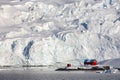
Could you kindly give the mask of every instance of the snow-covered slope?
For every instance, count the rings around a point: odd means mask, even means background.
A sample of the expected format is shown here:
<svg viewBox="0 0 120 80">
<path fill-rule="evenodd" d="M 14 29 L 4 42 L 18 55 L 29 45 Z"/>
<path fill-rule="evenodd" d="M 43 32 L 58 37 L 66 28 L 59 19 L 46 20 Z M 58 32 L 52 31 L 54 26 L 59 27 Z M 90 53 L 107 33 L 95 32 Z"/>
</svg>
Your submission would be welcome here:
<svg viewBox="0 0 120 80">
<path fill-rule="evenodd" d="M 82 64 L 83 60 L 86 58 L 94 58 L 98 60 L 99 61 L 107 59 L 118 58 L 120 57 L 120 0 L 3 0 L 5 1 L 0 1 L 0 64 L 3 65 L 11 65 L 34 64 L 53 65 L 57 63 L 67 63 L 69 62 L 77 64 Z"/>
<path fill-rule="evenodd" d="M 111 66 L 115 68 L 120 68 L 120 58 L 116 58 L 114 59 L 110 59 L 102 61 L 98 64 L 102 65 L 106 65 Z"/>
</svg>

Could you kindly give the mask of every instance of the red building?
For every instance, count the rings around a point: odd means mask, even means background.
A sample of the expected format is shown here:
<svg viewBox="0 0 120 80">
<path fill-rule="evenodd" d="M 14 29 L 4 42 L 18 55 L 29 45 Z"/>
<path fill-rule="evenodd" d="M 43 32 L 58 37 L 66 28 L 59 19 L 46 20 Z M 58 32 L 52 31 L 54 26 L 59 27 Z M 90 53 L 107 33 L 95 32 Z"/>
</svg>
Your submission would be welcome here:
<svg viewBox="0 0 120 80">
<path fill-rule="evenodd" d="M 85 59 L 84 61 L 84 65 L 97 65 L 97 60 L 95 59 Z"/>
</svg>

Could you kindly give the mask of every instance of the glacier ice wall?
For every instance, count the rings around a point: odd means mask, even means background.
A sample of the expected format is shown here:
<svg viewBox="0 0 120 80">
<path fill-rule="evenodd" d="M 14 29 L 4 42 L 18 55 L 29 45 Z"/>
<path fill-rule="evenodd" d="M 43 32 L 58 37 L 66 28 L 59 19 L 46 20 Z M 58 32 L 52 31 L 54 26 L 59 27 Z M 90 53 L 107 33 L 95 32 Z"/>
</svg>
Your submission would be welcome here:
<svg viewBox="0 0 120 80">
<path fill-rule="evenodd" d="M 26 64 L 47 65 L 54 65 L 57 63 L 67 63 L 82 64 L 83 60 L 87 58 L 94 58 L 98 60 L 99 61 L 107 59 L 118 58 L 120 57 L 120 0 L 56 0 L 58 1 L 52 0 L 45 0 L 47 1 L 41 0 L 13 0 L 8 3 L 8 2 L 0 5 L 0 65 L 19 65 Z"/>
</svg>

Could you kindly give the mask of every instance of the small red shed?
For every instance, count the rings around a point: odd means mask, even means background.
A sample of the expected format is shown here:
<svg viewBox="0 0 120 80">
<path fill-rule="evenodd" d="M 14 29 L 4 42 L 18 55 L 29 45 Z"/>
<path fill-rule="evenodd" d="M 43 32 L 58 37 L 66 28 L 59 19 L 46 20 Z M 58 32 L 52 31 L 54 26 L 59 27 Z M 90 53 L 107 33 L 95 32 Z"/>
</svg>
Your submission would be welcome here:
<svg viewBox="0 0 120 80">
<path fill-rule="evenodd" d="M 84 61 L 84 65 L 97 65 L 97 60 L 95 59 L 85 59 Z"/>
</svg>

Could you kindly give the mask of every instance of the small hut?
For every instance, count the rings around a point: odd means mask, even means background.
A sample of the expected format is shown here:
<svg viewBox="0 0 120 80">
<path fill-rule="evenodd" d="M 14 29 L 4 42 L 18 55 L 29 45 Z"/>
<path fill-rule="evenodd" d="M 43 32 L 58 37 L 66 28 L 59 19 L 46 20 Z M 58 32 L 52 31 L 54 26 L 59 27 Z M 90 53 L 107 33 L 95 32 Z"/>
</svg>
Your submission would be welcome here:
<svg viewBox="0 0 120 80">
<path fill-rule="evenodd" d="M 95 59 L 85 59 L 84 61 L 84 65 L 97 65 L 97 60 Z"/>
</svg>

